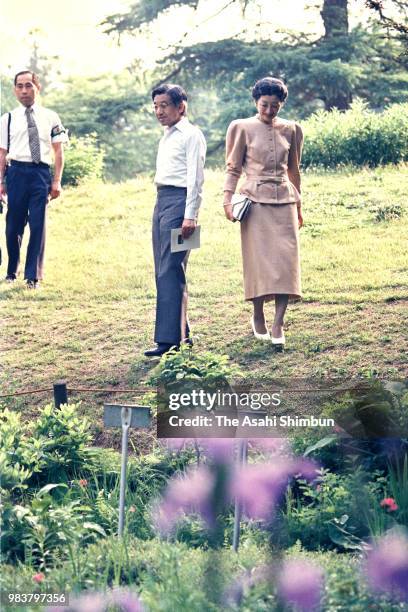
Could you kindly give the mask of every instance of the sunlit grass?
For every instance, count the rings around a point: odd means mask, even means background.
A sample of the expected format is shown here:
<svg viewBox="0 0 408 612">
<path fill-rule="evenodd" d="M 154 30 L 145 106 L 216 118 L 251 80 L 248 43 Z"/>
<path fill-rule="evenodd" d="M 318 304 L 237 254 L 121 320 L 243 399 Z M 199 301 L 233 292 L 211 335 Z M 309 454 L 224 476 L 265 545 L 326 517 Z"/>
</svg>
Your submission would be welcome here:
<svg viewBox="0 0 408 612">
<path fill-rule="evenodd" d="M 251 373 L 305 376 L 362 376 L 377 374 L 389 377 L 406 375 L 408 360 L 405 333 L 408 292 L 406 242 L 408 220 L 406 202 L 408 167 L 402 166 L 372 170 L 308 173 L 304 175 L 304 206 L 305 226 L 301 233 L 303 301 L 289 309 L 287 319 L 287 352 L 277 356 L 268 344 L 259 343 L 252 338 L 249 326 L 250 305 L 243 303 L 239 227 L 225 221 L 222 208 L 222 171 L 207 171 L 204 206 L 199 220 L 202 227 L 202 248 L 192 253 L 189 262 L 190 317 L 198 351 L 209 349 L 228 354 Z M 119 385 L 127 387 L 143 382 L 151 366 L 143 356 L 143 349 L 152 344 L 155 296 L 151 242 L 151 218 L 155 196 L 151 179 L 141 177 L 123 184 L 87 184 L 65 192 L 63 198 L 50 205 L 45 283 L 38 292 L 27 292 L 21 280 L 12 287 L 2 284 L 1 385 L 6 392 L 49 386 L 57 379 L 66 378 L 71 386 Z M 389 203 L 400 206 L 402 213 L 398 218 L 378 222 L 378 209 Z M 44 396 L 24 397 L 6 403 L 21 410 L 44 402 Z M 96 405 L 94 398 L 86 395 L 84 411 Z M 268 305 L 267 314 L 271 323 L 272 307 Z"/>
</svg>

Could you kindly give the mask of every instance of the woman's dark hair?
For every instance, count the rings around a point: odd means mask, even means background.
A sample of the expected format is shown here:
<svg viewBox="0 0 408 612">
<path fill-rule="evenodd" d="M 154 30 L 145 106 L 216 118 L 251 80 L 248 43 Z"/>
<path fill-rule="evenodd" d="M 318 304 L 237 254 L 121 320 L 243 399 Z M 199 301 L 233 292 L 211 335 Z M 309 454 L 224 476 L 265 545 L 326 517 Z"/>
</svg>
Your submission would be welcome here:
<svg viewBox="0 0 408 612">
<path fill-rule="evenodd" d="M 152 91 L 152 100 L 154 101 L 155 96 L 165 94 L 169 95 L 172 102 L 176 107 L 182 102 L 187 100 L 187 95 L 185 91 L 181 86 L 174 84 L 164 84 L 154 88 Z"/>
<path fill-rule="evenodd" d="M 14 80 L 14 84 L 16 87 L 18 77 L 25 74 L 30 74 L 32 79 L 33 84 L 38 88 L 40 88 L 40 82 L 38 77 L 37 74 L 30 70 L 22 70 L 15 75 Z"/>
<path fill-rule="evenodd" d="M 265 77 L 265 78 L 258 80 L 255 84 L 252 90 L 252 96 L 255 101 L 258 101 L 261 96 L 266 95 L 276 95 L 281 102 L 285 101 L 288 95 L 288 91 L 287 87 L 282 80 L 274 77 Z"/>
</svg>

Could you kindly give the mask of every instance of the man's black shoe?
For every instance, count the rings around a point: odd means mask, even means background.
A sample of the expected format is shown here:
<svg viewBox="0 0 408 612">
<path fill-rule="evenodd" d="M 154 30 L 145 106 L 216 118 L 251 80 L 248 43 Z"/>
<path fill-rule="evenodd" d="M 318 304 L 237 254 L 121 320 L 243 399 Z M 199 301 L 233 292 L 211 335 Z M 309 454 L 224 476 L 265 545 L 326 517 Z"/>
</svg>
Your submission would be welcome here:
<svg viewBox="0 0 408 612">
<path fill-rule="evenodd" d="M 179 347 L 176 345 L 165 344 L 159 343 L 155 348 L 149 349 L 144 352 L 145 357 L 160 357 L 164 354 L 168 352 L 172 349 L 178 350 Z"/>
<path fill-rule="evenodd" d="M 5 281 L 8 283 L 14 283 L 16 280 L 16 276 L 14 275 L 8 275 L 5 277 Z"/>
<path fill-rule="evenodd" d="M 27 280 L 26 281 L 26 285 L 27 289 L 31 289 L 33 290 L 38 289 L 38 281 L 36 280 L 29 279 Z"/>
</svg>

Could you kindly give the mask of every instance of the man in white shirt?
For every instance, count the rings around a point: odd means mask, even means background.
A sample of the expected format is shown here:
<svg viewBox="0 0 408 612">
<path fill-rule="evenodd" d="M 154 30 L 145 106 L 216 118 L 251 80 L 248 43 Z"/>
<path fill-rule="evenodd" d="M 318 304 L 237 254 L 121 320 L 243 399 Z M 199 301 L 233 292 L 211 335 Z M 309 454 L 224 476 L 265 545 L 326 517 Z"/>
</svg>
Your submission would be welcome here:
<svg viewBox="0 0 408 612">
<path fill-rule="evenodd" d="M 185 272 L 189 251 L 171 253 L 171 229 L 182 228 L 182 238 L 188 238 L 194 233 L 202 197 L 206 143 L 201 131 L 190 123 L 186 117 L 187 105 L 187 95 L 179 85 L 167 84 L 156 87 L 152 92 L 152 98 L 157 119 L 165 129 L 160 142 L 157 156 L 155 182 L 157 189 L 157 198 L 153 218 L 153 245 L 157 294 L 155 332 L 154 339 L 157 346 L 144 352 L 147 357 L 159 357 L 189 338 L 189 329 L 186 310 L 187 302 L 187 293 Z"/>
<path fill-rule="evenodd" d="M 8 256 L 8 264 L 6 281 L 12 283 L 17 279 L 20 257 L 20 249 L 25 226 L 29 222 L 30 236 L 27 251 L 24 276 L 28 288 L 35 289 L 43 276 L 45 240 L 46 206 L 49 198 L 53 199 L 59 197 L 61 190 L 61 180 L 64 162 L 63 151 L 63 143 L 67 141 L 67 134 L 57 114 L 39 105 L 36 101 L 41 87 L 37 74 L 26 70 L 15 75 L 14 82 L 14 91 L 20 106 L 9 113 L 5 113 L 1 118 L 0 135 L 0 197 L 8 195 L 8 207 L 6 219 L 6 237 Z M 54 157 L 54 170 L 52 179 L 49 171 Z"/>
</svg>

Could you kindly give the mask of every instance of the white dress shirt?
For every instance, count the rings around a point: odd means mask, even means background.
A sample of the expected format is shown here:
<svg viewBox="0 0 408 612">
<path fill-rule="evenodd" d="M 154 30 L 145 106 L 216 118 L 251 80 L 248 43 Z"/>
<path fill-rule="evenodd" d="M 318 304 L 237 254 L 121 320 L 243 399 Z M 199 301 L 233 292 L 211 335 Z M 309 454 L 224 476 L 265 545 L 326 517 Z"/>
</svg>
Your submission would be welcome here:
<svg viewBox="0 0 408 612">
<path fill-rule="evenodd" d="M 174 125 L 164 129 L 164 133 L 160 141 L 157 155 L 155 181 L 156 185 L 168 185 L 187 188 L 185 219 L 196 219 L 202 198 L 202 187 L 204 180 L 204 167 L 206 151 L 206 141 L 200 129 L 192 124 L 184 117 Z"/>
<path fill-rule="evenodd" d="M 62 142 L 64 143 L 68 142 L 67 132 L 63 126 L 57 113 L 51 110 L 45 108 L 36 103 L 31 107 L 33 110 L 33 117 L 37 126 L 40 142 L 41 162 L 52 165 L 52 143 Z M 27 118 L 25 113 L 26 107 L 22 105 L 11 111 L 10 132 L 10 145 L 8 159 L 25 162 L 32 162 L 29 144 Z M 0 141 L 0 148 L 7 150 L 8 136 L 8 127 L 9 113 L 5 113 L 1 118 Z"/>
</svg>

